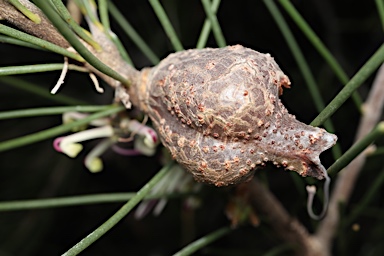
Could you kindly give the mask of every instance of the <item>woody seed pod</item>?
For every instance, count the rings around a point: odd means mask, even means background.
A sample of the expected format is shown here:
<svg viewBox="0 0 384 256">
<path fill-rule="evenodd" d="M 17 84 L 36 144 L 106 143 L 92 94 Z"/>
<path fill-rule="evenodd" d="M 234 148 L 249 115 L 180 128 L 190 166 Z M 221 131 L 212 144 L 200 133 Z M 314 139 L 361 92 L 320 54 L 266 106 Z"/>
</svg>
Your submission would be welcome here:
<svg viewBox="0 0 384 256">
<path fill-rule="evenodd" d="M 267 161 L 288 170 L 295 171 L 304 176 L 311 176 L 322 180 L 325 170 L 320 161 L 319 154 L 335 144 L 337 137 L 320 128 L 310 126 L 296 120 L 294 116 L 290 115 L 279 99 L 283 87 L 289 87 L 290 81 L 269 54 L 263 54 L 241 46 L 237 45 L 218 49 L 188 50 L 171 54 L 153 68 L 143 70 L 140 74 L 141 78 L 139 98 L 140 108 L 149 115 L 165 147 L 169 149 L 174 159 L 193 175 L 197 181 L 224 186 L 250 179 L 256 169 L 264 166 Z"/>
</svg>

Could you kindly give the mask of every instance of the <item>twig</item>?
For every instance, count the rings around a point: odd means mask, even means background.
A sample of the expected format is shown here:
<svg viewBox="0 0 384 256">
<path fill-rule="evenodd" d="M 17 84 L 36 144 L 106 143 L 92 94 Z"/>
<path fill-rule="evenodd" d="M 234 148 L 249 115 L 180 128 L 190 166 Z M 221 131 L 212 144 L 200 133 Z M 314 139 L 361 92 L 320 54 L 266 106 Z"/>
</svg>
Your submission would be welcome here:
<svg viewBox="0 0 384 256">
<path fill-rule="evenodd" d="M 70 45 L 66 40 L 56 29 L 41 11 L 41 10 L 34 5 L 30 2 L 26 0 L 19 0 L 21 4 L 22 4 L 32 12 L 39 15 L 41 22 L 37 24 L 25 16 L 20 12 L 11 4 L 5 0 L 0 0 L 0 19 L 6 20 L 14 25 L 30 34 L 55 44 L 64 48 L 68 48 Z"/>
<path fill-rule="evenodd" d="M 332 241 L 337 229 L 340 218 L 339 213 L 339 207 L 340 203 L 347 203 L 350 197 L 357 178 L 366 160 L 366 154 L 362 153 L 357 157 L 340 173 L 335 185 L 334 191 L 333 191 L 327 215 L 320 225 L 316 234 L 316 237 L 325 249 L 326 248 L 330 250 Z M 355 141 L 359 140 L 371 131 L 380 119 L 384 101 L 384 65 L 382 65 L 378 72 L 369 95 L 363 107 L 364 113 L 360 122 Z M 327 252 L 330 256 L 330 251 Z"/>
<path fill-rule="evenodd" d="M 121 57 L 117 48 L 104 32 L 94 24 L 90 23 L 89 24 L 93 37 L 102 48 L 102 51 L 98 51 L 81 40 L 79 43 L 78 47 L 86 49 L 88 58 L 92 58 L 94 63 L 91 65 L 89 62 L 85 63 L 85 68 L 98 75 L 113 88 L 122 87 L 120 83 L 116 79 L 118 76 L 120 81 L 124 80 L 125 84 L 122 86 L 128 86 L 133 83 L 138 82 L 139 72 L 127 63 Z M 26 0 L 20 0 L 23 5 L 24 5 L 34 13 L 37 13 L 42 18 L 42 22 L 38 25 L 31 21 L 5 0 L 0 0 L 0 19 L 5 19 L 23 30 L 40 38 L 66 48 L 70 47 L 69 43 L 64 38 L 55 28 L 42 11 L 28 1 Z M 127 99 L 126 107 L 129 108 L 131 100 L 134 105 L 139 106 L 139 100 L 132 85 L 130 88 L 120 88 L 119 98 L 123 98 L 125 96 Z M 99 71 L 100 66 L 107 68 L 109 72 L 106 74 Z M 80 40 L 75 36 L 74 41 Z M 103 68 L 103 72 L 107 72 Z M 97 64 L 97 67 L 92 67 Z M 64 26 L 67 30 L 69 29 L 65 26 Z M 128 95 L 128 89 L 130 94 Z"/>
<path fill-rule="evenodd" d="M 297 255 L 323 256 L 323 249 L 318 242 L 318 241 L 311 236 L 303 225 L 295 218 L 291 217 L 281 204 L 278 199 L 255 178 L 250 182 L 248 183 L 248 187 L 250 194 L 250 202 L 253 208 L 258 212 L 266 216 L 270 225 L 281 238 L 286 241 L 293 244 L 295 247 Z"/>
</svg>

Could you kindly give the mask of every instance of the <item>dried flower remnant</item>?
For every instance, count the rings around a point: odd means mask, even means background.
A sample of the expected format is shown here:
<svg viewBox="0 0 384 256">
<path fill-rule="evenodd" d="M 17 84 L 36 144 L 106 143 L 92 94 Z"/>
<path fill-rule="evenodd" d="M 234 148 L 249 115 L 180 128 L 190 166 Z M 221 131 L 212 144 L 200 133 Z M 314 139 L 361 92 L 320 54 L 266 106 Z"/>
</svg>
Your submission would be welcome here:
<svg viewBox="0 0 384 256">
<path fill-rule="evenodd" d="M 150 195 L 170 195 L 174 193 L 181 193 L 179 194 L 189 193 L 193 194 L 199 191 L 201 187 L 201 184 L 197 183 L 193 180 L 192 176 L 187 173 L 183 171 L 180 165 L 174 165 L 169 171 L 150 192 Z M 144 201 L 140 203 L 135 212 L 135 219 L 143 219 L 152 209 L 154 215 L 157 216 L 160 214 L 165 207 L 167 203 L 167 198 L 163 198 L 159 199 L 149 199 Z M 183 206 L 187 209 L 195 209 L 200 205 L 200 201 L 197 196 L 192 195 L 188 195 L 183 200 Z"/>
<path fill-rule="evenodd" d="M 231 222 L 231 227 L 234 228 L 238 227 L 240 225 L 248 222 L 255 227 L 260 224 L 260 220 L 257 214 L 251 206 L 250 199 L 250 194 L 249 187 L 246 183 L 242 183 L 235 187 L 234 192 L 230 198 L 226 206 L 225 211 L 227 217 Z"/>
<path fill-rule="evenodd" d="M 170 151 L 173 157 L 199 181 L 221 186 L 233 184 L 250 179 L 257 168 L 264 166 L 267 161 L 295 172 L 303 176 L 312 176 L 320 179 L 324 178 L 325 170 L 320 161 L 319 154 L 335 144 L 337 137 L 320 128 L 313 127 L 297 121 L 294 116 L 290 115 L 279 99 L 284 87 L 290 87 L 290 81 L 269 54 L 263 54 L 241 46 L 237 45 L 218 49 L 189 50 L 171 54 L 156 66 L 141 72 L 141 82 L 135 91 L 139 92 L 139 107 L 149 115 L 163 143 Z"/>
</svg>

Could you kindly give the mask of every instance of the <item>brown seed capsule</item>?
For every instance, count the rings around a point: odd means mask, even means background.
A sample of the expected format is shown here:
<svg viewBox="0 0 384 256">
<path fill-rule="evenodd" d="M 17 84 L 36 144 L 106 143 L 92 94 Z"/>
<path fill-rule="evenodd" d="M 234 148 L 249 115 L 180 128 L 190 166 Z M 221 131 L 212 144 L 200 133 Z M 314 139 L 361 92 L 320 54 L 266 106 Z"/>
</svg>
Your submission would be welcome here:
<svg viewBox="0 0 384 256">
<path fill-rule="evenodd" d="M 264 165 L 263 161 L 268 161 L 295 171 L 304 176 L 311 176 L 322 179 L 324 167 L 320 163 L 319 154 L 335 144 L 337 137 L 320 128 L 313 127 L 300 122 L 288 113 L 278 97 L 284 87 L 289 87 L 289 80 L 269 54 L 265 54 L 237 45 L 218 49 L 187 50 L 169 55 L 156 66 L 142 71 L 140 106 L 150 117 L 165 147 L 169 149 L 174 158 L 199 181 L 222 186 L 233 184 L 250 179 L 255 169 Z M 183 124 L 182 120 L 191 120 L 190 125 Z M 243 135 L 247 134 L 253 139 L 245 140 Z M 194 141 L 194 147 L 190 146 L 190 141 Z M 251 161 L 254 168 L 250 169 Z M 300 149 L 294 145 L 301 145 Z"/>
</svg>

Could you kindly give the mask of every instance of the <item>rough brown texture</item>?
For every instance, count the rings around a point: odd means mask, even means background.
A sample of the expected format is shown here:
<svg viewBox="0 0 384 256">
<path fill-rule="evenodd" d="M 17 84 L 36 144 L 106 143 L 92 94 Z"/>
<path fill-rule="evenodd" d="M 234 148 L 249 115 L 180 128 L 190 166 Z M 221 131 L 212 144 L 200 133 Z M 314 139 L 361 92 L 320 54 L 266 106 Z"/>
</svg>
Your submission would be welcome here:
<svg viewBox="0 0 384 256">
<path fill-rule="evenodd" d="M 151 118 L 164 145 L 170 150 L 173 158 L 193 174 L 196 180 L 220 186 L 234 184 L 249 179 L 257 168 L 262 167 L 268 162 L 297 172 L 303 176 L 311 176 L 322 179 L 324 168 L 319 161 L 319 154 L 333 145 L 338 140 L 336 136 L 328 133 L 323 129 L 313 127 L 297 121 L 294 116 L 290 115 L 280 101 L 278 97 L 283 87 L 289 87 L 290 82 L 269 54 L 263 54 L 238 45 L 217 49 L 189 50 L 171 54 L 155 67 L 142 71 L 141 95 L 140 106 Z"/>
<path fill-rule="evenodd" d="M 64 48 L 70 47 L 70 45 L 65 39 L 55 28 L 51 23 L 41 11 L 41 10 L 29 1 L 25 0 L 20 0 L 18 1 L 32 12 L 38 15 L 41 19 L 41 23 L 37 24 L 32 21 L 16 9 L 12 4 L 5 0 L 0 0 L 0 19 L 6 20 L 16 26 L 20 28 L 30 34 L 55 44 Z"/>
</svg>

